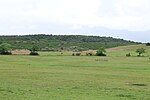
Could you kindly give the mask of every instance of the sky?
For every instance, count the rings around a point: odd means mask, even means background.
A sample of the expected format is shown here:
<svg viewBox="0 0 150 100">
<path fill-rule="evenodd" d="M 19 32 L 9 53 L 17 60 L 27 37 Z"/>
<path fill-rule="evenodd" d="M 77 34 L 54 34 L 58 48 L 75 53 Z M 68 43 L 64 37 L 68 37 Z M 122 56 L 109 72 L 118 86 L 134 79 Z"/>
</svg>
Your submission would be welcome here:
<svg viewBox="0 0 150 100">
<path fill-rule="evenodd" d="M 105 36 L 109 36 L 118 38 L 122 38 L 127 40 L 131 40 L 139 42 L 149 42 L 150 40 L 150 0 L 0 0 L 0 35 L 14 35 L 37 34 L 50 34 L 59 35 L 63 34 L 68 35 L 88 35 Z"/>
</svg>

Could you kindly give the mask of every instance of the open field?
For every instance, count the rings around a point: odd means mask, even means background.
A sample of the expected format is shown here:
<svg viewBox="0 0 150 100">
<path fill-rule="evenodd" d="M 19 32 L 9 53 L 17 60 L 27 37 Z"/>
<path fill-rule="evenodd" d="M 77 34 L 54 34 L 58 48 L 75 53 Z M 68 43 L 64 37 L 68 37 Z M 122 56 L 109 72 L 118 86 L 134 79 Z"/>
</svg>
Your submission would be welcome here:
<svg viewBox="0 0 150 100">
<path fill-rule="evenodd" d="M 108 57 L 84 56 L 69 56 L 71 53 L 64 52 L 62 56 L 58 53 L 39 53 L 42 55 L 37 57 L 31 56 L 0 56 L 0 100 L 150 100 L 150 62 L 149 58 L 150 52 L 150 47 L 146 47 L 142 45 L 137 46 L 132 46 L 120 47 L 107 50 L 108 54 Z M 137 53 L 134 53 L 137 48 L 141 47 L 148 49 L 146 51 L 145 57 L 136 57 Z M 134 57 L 125 57 L 125 54 L 130 52 Z"/>
</svg>

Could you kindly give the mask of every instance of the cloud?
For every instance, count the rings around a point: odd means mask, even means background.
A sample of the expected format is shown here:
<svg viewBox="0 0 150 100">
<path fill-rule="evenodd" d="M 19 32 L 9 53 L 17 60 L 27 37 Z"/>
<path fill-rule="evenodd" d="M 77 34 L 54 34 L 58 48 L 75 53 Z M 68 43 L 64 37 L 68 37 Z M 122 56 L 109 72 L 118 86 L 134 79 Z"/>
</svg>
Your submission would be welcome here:
<svg viewBox="0 0 150 100">
<path fill-rule="evenodd" d="M 58 32 L 59 29 L 66 28 L 62 30 L 64 31 L 62 32 L 68 32 L 68 30 L 73 31 L 84 30 L 85 27 L 91 29 L 95 29 L 95 27 L 104 28 L 112 30 L 116 30 L 139 31 L 145 31 L 150 30 L 150 12 L 149 14 L 150 8 L 150 1 L 148 0 L 0 0 L 0 32 L 12 33 L 17 32 L 22 32 L 20 33 L 27 32 Z M 51 27 L 54 26 L 56 27 L 52 29 Z"/>
</svg>

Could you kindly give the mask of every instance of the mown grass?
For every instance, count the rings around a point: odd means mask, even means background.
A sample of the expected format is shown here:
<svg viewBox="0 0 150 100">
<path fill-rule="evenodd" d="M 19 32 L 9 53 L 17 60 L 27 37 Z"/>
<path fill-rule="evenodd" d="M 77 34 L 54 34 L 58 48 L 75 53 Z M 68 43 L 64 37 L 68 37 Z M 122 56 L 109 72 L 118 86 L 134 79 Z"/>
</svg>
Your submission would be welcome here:
<svg viewBox="0 0 150 100">
<path fill-rule="evenodd" d="M 119 56 L 118 55 L 123 53 L 120 51 L 116 52 L 112 51 L 107 57 L 85 56 L 79 56 L 81 57 L 74 56 L 70 56 L 65 53 L 65 56 L 61 55 L 57 56 L 57 53 L 53 55 L 53 53 L 40 53 L 40 56 L 0 56 L 0 99 L 3 100 L 150 100 L 150 61 L 147 56 L 143 57 L 125 57 L 125 55 Z M 148 51 L 145 55 L 149 54 Z"/>
</svg>

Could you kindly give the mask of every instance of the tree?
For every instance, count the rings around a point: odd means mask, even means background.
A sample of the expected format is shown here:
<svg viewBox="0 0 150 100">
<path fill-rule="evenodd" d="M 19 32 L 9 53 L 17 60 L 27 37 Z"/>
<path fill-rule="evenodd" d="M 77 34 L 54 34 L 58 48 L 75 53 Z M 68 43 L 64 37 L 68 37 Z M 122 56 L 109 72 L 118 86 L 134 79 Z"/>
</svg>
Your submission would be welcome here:
<svg viewBox="0 0 150 100">
<path fill-rule="evenodd" d="M 150 46 L 150 43 L 146 43 L 146 46 Z"/>
<path fill-rule="evenodd" d="M 141 56 L 142 53 L 145 53 L 145 49 L 143 48 L 138 48 L 136 51 L 137 54 L 138 52 L 138 56 Z"/>
<path fill-rule="evenodd" d="M 4 43 L 0 44 L 0 54 L 3 54 L 8 55 L 6 54 L 10 55 L 11 54 L 10 49 L 11 51 L 11 45 L 7 43 Z"/>
<path fill-rule="evenodd" d="M 103 48 L 101 48 L 96 51 L 96 56 L 106 56 L 105 52 L 106 54 L 106 50 Z"/>
<path fill-rule="evenodd" d="M 32 52 L 37 52 L 39 50 L 38 46 L 34 45 L 35 46 L 32 46 L 29 50 Z"/>
<path fill-rule="evenodd" d="M 29 49 L 31 51 L 30 55 L 40 55 L 36 52 L 39 50 L 38 46 L 34 45 L 33 47 Z"/>
</svg>

